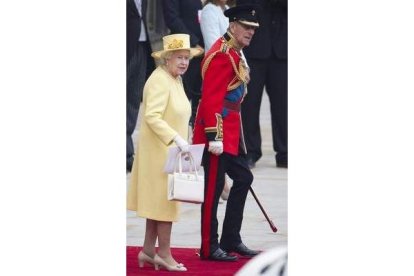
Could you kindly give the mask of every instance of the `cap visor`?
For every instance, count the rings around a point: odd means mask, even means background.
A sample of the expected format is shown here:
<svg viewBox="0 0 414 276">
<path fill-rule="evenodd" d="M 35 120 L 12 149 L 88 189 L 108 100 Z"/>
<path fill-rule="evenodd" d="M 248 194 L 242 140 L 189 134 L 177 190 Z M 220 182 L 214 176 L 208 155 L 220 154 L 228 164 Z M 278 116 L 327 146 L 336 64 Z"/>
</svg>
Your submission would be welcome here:
<svg viewBox="0 0 414 276">
<path fill-rule="evenodd" d="M 239 20 L 238 22 L 245 25 L 255 27 L 259 27 L 259 23 L 248 21 L 243 20 Z"/>
</svg>

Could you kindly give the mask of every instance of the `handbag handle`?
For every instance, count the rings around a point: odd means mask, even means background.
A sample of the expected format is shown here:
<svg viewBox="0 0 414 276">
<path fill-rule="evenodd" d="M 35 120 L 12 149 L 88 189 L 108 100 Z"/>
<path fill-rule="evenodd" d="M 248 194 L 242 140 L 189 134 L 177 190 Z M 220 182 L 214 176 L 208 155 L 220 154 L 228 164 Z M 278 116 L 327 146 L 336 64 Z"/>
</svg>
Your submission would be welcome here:
<svg viewBox="0 0 414 276">
<path fill-rule="evenodd" d="M 189 152 L 186 153 L 183 154 L 186 154 L 187 154 L 190 160 L 190 166 L 189 173 L 191 173 L 195 174 L 197 181 L 199 177 L 196 165 L 193 157 L 191 153 Z M 176 161 L 174 165 L 174 173 L 177 172 L 177 162 L 178 164 L 178 172 L 181 176 L 182 172 L 182 162 L 181 160 L 183 153 L 182 152 L 178 152 L 176 157 Z"/>
</svg>

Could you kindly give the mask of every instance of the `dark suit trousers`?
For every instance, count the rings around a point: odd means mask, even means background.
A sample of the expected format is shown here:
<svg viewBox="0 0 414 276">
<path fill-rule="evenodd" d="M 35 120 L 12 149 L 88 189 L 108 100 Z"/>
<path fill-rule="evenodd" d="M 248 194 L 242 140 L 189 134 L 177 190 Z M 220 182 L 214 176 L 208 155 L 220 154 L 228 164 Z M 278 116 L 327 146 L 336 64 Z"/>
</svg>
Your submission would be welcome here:
<svg viewBox="0 0 414 276">
<path fill-rule="evenodd" d="M 233 185 L 230 191 L 227 202 L 220 244 L 222 246 L 230 248 L 237 245 L 242 242 L 240 234 L 245 203 L 249 188 L 253 181 L 253 176 L 247 164 L 247 161 L 244 155 L 235 156 L 225 153 L 218 156 L 211 154 L 206 150 L 203 156 L 203 163 L 205 175 L 205 188 L 204 203 L 202 204 L 201 227 L 202 236 L 201 251 L 201 257 L 206 258 L 219 247 L 218 240 L 218 230 L 217 209 L 220 195 L 224 187 L 225 172 L 229 177 L 233 179 Z"/>
<path fill-rule="evenodd" d="M 202 57 L 194 57 L 190 62 L 187 72 L 183 76 L 183 85 L 188 98 L 191 101 L 192 113 L 190 120 L 190 124 L 193 126 L 196 114 L 199 101 L 201 97 L 201 85 L 202 81 L 201 76 L 201 65 Z"/>
<path fill-rule="evenodd" d="M 140 104 L 142 99 L 143 89 L 145 82 L 146 75 L 147 57 L 149 53 L 147 53 L 147 48 L 145 42 L 137 42 L 136 48 L 134 53 L 131 59 L 127 61 L 127 78 L 126 121 L 127 134 L 126 136 L 127 152 L 126 156 L 127 160 L 127 167 L 132 167 L 134 152 L 134 147 L 132 137 L 134 131 L 136 126 L 139 110 Z"/>
<path fill-rule="evenodd" d="M 259 118 L 261 104 L 264 87 L 266 87 L 266 91 L 269 97 L 271 114 L 272 134 L 273 148 L 276 153 L 276 162 L 287 162 L 288 155 L 287 150 L 288 146 L 287 127 L 288 122 L 287 115 L 287 60 L 283 60 L 274 57 L 267 59 L 247 59 L 250 69 L 250 81 L 248 85 L 248 93 L 242 103 L 242 114 L 244 134 L 248 157 L 256 161 L 260 159 L 262 155 L 261 146 L 262 139 L 261 138 Z"/>
</svg>

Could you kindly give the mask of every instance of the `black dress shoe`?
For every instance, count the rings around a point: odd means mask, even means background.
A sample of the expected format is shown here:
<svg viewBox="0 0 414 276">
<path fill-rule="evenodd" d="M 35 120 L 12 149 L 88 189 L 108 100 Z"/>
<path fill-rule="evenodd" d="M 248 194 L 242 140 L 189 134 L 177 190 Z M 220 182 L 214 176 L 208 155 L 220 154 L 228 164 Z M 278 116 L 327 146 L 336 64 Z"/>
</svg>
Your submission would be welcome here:
<svg viewBox="0 0 414 276">
<path fill-rule="evenodd" d="M 259 254 L 261 252 L 253 250 L 252 250 L 248 248 L 242 243 L 240 243 L 240 244 L 232 248 L 226 249 L 228 248 L 224 249 L 228 252 L 233 252 L 237 253 L 242 256 L 250 258 L 255 256 Z"/>
<path fill-rule="evenodd" d="M 288 168 L 288 166 L 287 162 L 277 162 L 276 167 L 281 168 Z"/>
<path fill-rule="evenodd" d="M 220 248 L 219 248 L 211 254 L 210 255 L 207 259 L 217 261 L 237 261 L 238 257 L 233 255 L 229 255 L 228 253 L 224 251 Z"/>
<path fill-rule="evenodd" d="M 288 162 L 287 155 L 285 154 L 281 154 L 276 156 L 275 155 L 276 167 L 281 168 L 288 168 Z"/>
</svg>

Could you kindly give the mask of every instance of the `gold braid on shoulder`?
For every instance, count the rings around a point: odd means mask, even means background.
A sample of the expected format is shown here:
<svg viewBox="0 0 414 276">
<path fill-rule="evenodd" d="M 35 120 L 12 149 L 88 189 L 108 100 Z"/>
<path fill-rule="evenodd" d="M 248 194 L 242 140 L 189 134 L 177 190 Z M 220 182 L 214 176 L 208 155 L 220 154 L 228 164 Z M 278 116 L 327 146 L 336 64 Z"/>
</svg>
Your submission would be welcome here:
<svg viewBox="0 0 414 276">
<path fill-rule="evenodd" d="M 221 52 L 226 54 L 229 58 L 236 76 L 236 78 L 231 81 L 228 87 L 228 90 L 231 90 L 239 86 L 241 82 L 246 83 L 247 83 L 247 71 L 242 60 L 240 62 L 238 68 L 237 67 L 235 62 L 233 58 L 229 53 L 229 49 L 233 48 L 231 44 L 230 44 L 224 39 L 222 39 L 223 42 L 219 50 L 216 51 L 209 55 L 205 61 L 202 68 L 202 79 L 204 79 L 205 73 L 211 61 L 215 56 L 217 53 Z M 235 80 L 236 82 L 234 83 Z"/>
</svg>

